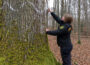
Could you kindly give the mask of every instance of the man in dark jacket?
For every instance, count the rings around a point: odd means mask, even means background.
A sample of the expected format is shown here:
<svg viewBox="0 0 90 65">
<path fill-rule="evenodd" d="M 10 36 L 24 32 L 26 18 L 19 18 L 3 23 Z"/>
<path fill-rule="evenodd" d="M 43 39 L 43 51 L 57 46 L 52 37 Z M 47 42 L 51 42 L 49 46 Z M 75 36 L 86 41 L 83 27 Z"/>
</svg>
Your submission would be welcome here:
<svg viewBox="0 0 90 65">
<path fill-rule="evenodd" d="M 50 32 L 47 28 L 46 30 L 46 34 L 50 35 L 57 36 L 57 43 L 59 47 L 60 45 L 61 50 L 61 54 L 63 63 L 63 65 L 71 65 L 71 53 L 73 46 L 71 42 L 70 36 L 72 29 L 71 22 L 72 24 L 73 19 L 71 15 L 67 14 L 62 17 L 62 19 L 59 18 L 55 13 L 50 11 L 50 9 L 48 9 L 48 13 L 49 11 L 58 24 L 60 24 L 60 25 L 57 30 L 51 31 Z"/>
</svg>

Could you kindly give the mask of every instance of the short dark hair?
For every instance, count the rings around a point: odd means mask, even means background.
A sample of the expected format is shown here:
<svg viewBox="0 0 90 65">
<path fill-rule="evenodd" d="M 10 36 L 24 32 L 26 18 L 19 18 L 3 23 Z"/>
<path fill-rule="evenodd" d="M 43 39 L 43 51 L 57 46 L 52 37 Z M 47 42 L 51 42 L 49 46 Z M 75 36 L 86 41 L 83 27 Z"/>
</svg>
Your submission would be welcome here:
<svg viewBox="0 0 90 65">
<path fill-rule="evenodd" d="M 66 22 L 70 24 L 73 22 L 73 17 L 69 14 L 66 14 L 64 15 L 65 21 Z"/>
</svg>

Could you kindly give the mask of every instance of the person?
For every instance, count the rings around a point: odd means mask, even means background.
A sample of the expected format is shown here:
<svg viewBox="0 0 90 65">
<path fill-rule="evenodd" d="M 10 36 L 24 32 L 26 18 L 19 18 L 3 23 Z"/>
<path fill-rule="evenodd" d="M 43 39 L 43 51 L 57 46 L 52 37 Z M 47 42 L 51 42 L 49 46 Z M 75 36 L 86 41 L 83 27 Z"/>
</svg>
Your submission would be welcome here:
<svg viewBox="0 0 90 65">
<path fill-rule="evenodd" d="M 60 45 L 61 50 L 60 48 L 61 52 L 61 55 L 63 63 L 63 65 L 71 65 L 71 52 L 73 48 L 73 47 L 70 36 L 72 29 L 71 22 L 72 24 L 73 18 L 71 15 L 67 14 L 66 14 L 60 19 L 53 11 L 52 13 L 50 9 L 48 9 L 48 13 L 49 11 L 53 17 L 60 26 L 59 26 L 57 30 L 51 31 L 48 30 L 50 29 L 46 29 L 46 34 L 50 35 L 57 36 L 57 43 L 59 47 Z"/>
</svg>

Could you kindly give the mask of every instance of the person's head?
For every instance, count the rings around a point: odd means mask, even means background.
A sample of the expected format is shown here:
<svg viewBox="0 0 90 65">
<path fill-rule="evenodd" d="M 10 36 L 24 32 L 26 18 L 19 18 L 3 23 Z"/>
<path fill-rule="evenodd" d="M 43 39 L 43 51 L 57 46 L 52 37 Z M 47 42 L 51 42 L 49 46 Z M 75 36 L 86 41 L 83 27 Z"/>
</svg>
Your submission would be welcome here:
<svg viewBox="0 0 90 65">
<path fill-rule="evenodd" d="M 62 20 L 66 23 L 67 23 L 71 24 L 73 21 L 73 17 L 69 14 L 65 14 L 62 18 Z"/>
</svg>

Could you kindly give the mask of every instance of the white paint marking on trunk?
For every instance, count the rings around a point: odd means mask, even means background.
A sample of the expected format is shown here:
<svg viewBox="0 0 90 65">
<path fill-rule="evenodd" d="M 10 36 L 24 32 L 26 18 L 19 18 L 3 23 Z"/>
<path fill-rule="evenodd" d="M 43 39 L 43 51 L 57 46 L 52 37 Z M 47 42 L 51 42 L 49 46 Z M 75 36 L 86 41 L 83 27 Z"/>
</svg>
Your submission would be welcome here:
<svg viewBox="0 0 90 65">
<path fill-rule="evenodd" d="M 20 9 L 24 7 L 24 6 L 28 4 L 32 6 L 37 13 L 41 15 L 42 14 L 47 10 L 47 7 L 45 5 L 44 10 L 40 10 L 37 8 L 36 7 L 32 2 L 28 1 L 23 3 L 22 3 L 20 7 Z M 3 9 L 5 7 L 3 6 L 8 6 L 11 11 L 15 12 L 19 12 L 19 10 L 14 8 L 13 8 L 11 4 L 5 1 L 4 0 L 4 4 L 3 5 L 0 9 Z"/>
</svg>

